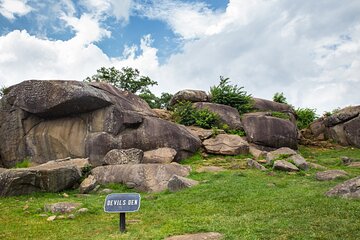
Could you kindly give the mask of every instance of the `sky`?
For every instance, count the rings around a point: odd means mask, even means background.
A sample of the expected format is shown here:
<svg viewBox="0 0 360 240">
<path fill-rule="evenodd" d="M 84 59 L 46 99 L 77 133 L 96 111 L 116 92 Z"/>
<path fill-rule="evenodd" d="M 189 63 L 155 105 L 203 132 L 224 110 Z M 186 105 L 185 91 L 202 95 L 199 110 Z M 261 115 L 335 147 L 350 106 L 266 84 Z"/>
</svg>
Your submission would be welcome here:
<svg viewBox="0 0 360 240">
<path fill-rule="evenodd" d="M 157 96 L 162 92 L 174 93 L 183 89 L 197 89 L 209 91 L 210 87 L 218 84 L 220 76 L 229 77 L 231 84 L 241 86 L 254 97 L 269 99 L 277 92 L 283 92 L 289 103 L 297 107 L 307 107 L 316 109 L 319 114 L 340 107 L 360 104 L 360 1 L 356 0 L 181 0 L 0 0 L 0 86 L 9 86 L 30 79 L 70 79 L 81 80 L 96 73 L 100 67 L 115 67 L 119 69 L 127 66 L 139 69 L 141 74 L 148 76 L 159 83 L 151 89 Z"/>
</svg>

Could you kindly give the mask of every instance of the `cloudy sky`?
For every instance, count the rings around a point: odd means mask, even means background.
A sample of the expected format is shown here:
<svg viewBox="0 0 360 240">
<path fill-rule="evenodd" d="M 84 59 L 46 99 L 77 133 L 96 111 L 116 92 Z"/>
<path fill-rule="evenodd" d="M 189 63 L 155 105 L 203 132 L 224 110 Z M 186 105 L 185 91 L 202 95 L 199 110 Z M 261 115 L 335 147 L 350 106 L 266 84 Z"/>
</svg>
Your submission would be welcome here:
<svg viewBox="0 0 360 240">
<path fill-rule="evenodd" d="M 188 0 L 25 0 L 0 0 L 0 85 L 10 86 L 27 79 L 72 79 L 81 80 L 95 73 L 97 68 L 114 66 L 118 68 L 129 66 L 138 68 L 143 75 L 147 75 L 160 84 L 152 89 L 157 94 L 164 92 L 174 93 L 179 90 L 188 88 L 208 90 L 219 82 L 220 75 L 230 78 L 232 83 L 243 87 L 254 96 L 271 99 L 275 92 L 284 92 L 289 102 L 298 107 L 307 107 L 316 108 L 319 113 L 339 107 L 360 104 L 360 0 Z"/>
</svg>

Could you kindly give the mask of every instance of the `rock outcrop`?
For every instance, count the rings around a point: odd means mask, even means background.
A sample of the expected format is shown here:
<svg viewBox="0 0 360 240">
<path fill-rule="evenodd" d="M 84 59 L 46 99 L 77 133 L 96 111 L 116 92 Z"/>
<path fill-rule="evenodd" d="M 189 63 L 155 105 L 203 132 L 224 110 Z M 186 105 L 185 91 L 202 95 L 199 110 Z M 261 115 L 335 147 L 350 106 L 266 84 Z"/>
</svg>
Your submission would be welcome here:
<svg viewBox="0 0 360 240">
<path fill-rule="evenodd" d="M 341 145 L 347 146 L 351 146 L 360 147 L 360 106 L 351 106 L 340 110 L 333 114 L 329 116 L 324 116 L 311 123 L 308 129 L 304 129 L 302 132 L 302 136 L 306 139 L 309 139 L 315 141 L 327 140 L 331 140 Z"/>
<path fill-rule="evenodd" d="M 134 188 L 139 191 L 150 192 L 159 192 L 167 189 L 168 183 L 173 175 L 177 175 L 183 177 L 189 176 L 190 171 L 189 167 L 180 165 L 176 163 L 171 164 L 145 164 L 123 165 L 114 165 L 102 166 L 94 168 L 91 172 L 99 184 L 116 183 L 121 183 L 125 185 L 130 188 Z"/>
<path fill-rule="evenodd" d="M 242 122 L 247 138 L 249 142 L 264 146 L 275 148 L 288 147 L 293 149 L 297 149 L 297 128 L 295 124 L 288 120 L 278 118 L 269 116 L 265 113 L 259 113 L 250 113 L 242 115 Z"/>
<path fill-rule="evenodd" d="M 175 160 L 179 160 L 192 154 L 201 146 L 201 141 L 184 127 L 165 120 L 159 119 L 155 113 L 150 109 L 146 102 L 130 92 L 120 90 L 106 83 L 87 83 L 75 81 L 48 81 L 30 80 L 11 87 L 9 92 L 0 101 L 0 139 L 8 139 L 0 142 L 0 166 L 12 167 L 26 157 L 31 157 L 31 161 L 38 164 L 44 163 L 50 160 L 69 157 L 74 158 L 80 158 L 89 157 L 92 165 L 102 165 L 104 156 L 112 149 L 123 149 L 136 148 L 146 151 L 167 147 L 175 149 L 177 153 Z"/>
</svg>

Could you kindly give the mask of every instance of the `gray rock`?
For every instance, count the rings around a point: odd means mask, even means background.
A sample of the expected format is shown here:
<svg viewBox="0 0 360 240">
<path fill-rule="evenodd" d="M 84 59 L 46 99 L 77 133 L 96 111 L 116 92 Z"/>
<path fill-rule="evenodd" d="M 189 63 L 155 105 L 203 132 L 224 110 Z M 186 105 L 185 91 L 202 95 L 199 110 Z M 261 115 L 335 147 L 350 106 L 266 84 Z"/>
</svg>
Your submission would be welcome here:
<svg viewBox="0 0 360 240">
<path fill-rule="evenodd" d="M 247 166 L 250 168 L 254 168 L 258 169 L 262 171 L 266 171 L 267 170 L 266 167 L 265 167 L 256 161 L 252 159 L 248 159 L 247 162 Z"/>
<path fill-rule="evenodd" d="M 233 129 L 235 130 L 242 129 L 242 126 L 240 116 L 238 110 L 230 106 L 220 104 L 205 102 L 197 102 L 193 104 L 195 108 L 200 109 L 207 109 L 212 112 L 217 113 L 220 119 L 220 123 L 228 125 L 229 129 Z"/>
<path fill-rule="evenodd" d="M 210 153 L 224 155 L 229 155 L 248 154 L 249 152 L 249 147 L 248 143 L 239 136 L 238 135 L 220 134 L 215 137 L 204 141 L 203 140 L 203 145 L 207 153 Z"/>
<path fill-rule="evenodd" d="M 290 172 L 299 171 L 299 169 L 293 164 L 283 160 L 278 160 L 274 162 L 273 169 L 285 171 Z"/>
<path fill-rule="evenodd" d="M 54 213 L 68 213 L 73 212 L 82 205 L 81 203 L 65 202 L 60 202 L 58 203 L 50 204 L 46 204 L 44 207 L 44 211 Z"/>
<path fill-rule="evenodd" d="M 347 107 L 340 110 L 328 117 L 324 120 L 324 125 L 327 127 L 332 127 L 341 123 L 343 123 L 355 118 L 359 116 L 360 110 L 360 106 L 349 106 L 351 107 Z"/>
<path fill-rule="evenodd" d="M 360 199 L 360 177 L 355 177 L 357 178 L 354 178 L 337 185 L 333 188 L 326 192 L 326 196 L 331 197 L 337 196 L 345 198 L 349 198 Z"/>
<path fill-rule="evenodd" d="M 297 154 L 295 155 L 293 155 L 288 158 L 287 161 L 289 161 L 293 162 L 295 166 L 296 166 L 300 169 L 305 170 L 305 171 L 309 169 L 309 164 L 307 162 L 301 155 Z"/>
<path fill-rule="evenodd" d="M 60 163 L 52 162 L 52 163 L 41 165 L 34 167 L 23 169 L 9 169 L 1 173 L 0 174 L 0 196 L 12 196 L 28 194 L 35 192 L 58 192 L 70 188 L 80 180 L 81 176 L 81 170 L 77 167 L 73 165 L 65 166 Z"/>
<path fill-rule="evenodd" d="M 341 157 L 341 162 L 342 160 L 343 165 L 348 165 L 352 163 L 350 162 L 354 161 L 350 158 L 345 156 L 343 157 Z"/>
<path fill-rule="evenodd" d="M 191 90 L 187 89 L 178 92 L 174 94 L 169 103 L 170 106 L 172 106 L 182 101 L 199 102 L 208 102 L 209 100 L 209 98 L 206 92 L 201 90 Z"/>
<path fill-rule="evenodd" d="M 129 148 L 131 149 L 114 149 L 110 151 L 105 155 L 104 159 L 104 163 L 108 165 L 112 165 L 131 164 L 137 164 L 142 163 L 144 153 L 142 150 L 134 148 Z"/>
<path fill-rule="evenodd" d="M 167 189 L 168 182 L 173 175 L 176 175 L 184 177 L 188 176 L 190 172 L 190 167 L 180 165 L 176 163 L 172 163 L 170 164 L 145 164 L 123 165 L 111 165 L 98 167 L 92 170 L 92 174 L 100 184 L 115 183 L 121 183 L 126 185 L 131 188 L 134 188 L 139 191 L 152 192 L 159 192 Z"/>
<path fill-rule="evenodd" d="M 309 167 L 313 169 L 324 170 L 328 169 L 326 167 L 319 164 L 313 163 L 309 163 Z"/>
<path fill-rule="evenodd" d="M 277 158 L 282 157 L 284 158 L 292 156 L 297 154 L 297 152 L 291 149 L 286 147 L 283 147 L 276 150 L 269 152 L 268 152 L 266 157 L 267 163 L 269 163 L 274 160 L 279 159 Z"/>
<path fill-rule="evenodd" d="M 159 149 L 148 151 L 145 152 L 144 155 L 143 163 L 157 163 L 166 164 L 170 163 L 174 160 L 177 153 L 175 149 L 169 148 L 159 148 Z"/>
<path fill-rule="evenodd" d="M 264 146 L 276 148 L 287 147 L 294 149 L 297 149 L 297 139 L 298 133 L 297 128 L 295 124 L 288 120 L 278 118 L 274 117 L 268 116 L 264 113 L 250 113 L 242 115 L 242 122 L 247 138 L 249 142 Z"/>
<path fill-rule="evenodd" d="M 349 164 L 348 167 L 356 168 L 360 168 L 360 162 L 353 162 Z"/>
<path fill-rule="evenodd" d="M 221 129 L 217 129 L 216 132 L 214 130 L 210 129 L 204 129 L 199 127 L 191 126 L 187 126 L 186 128 L 194 135 L 198 137 L 199 139 L 204 140 L 205 140 L 217 134 L 225 134 L 225 131 Z"/>
<path fill-rule="evenodd" d="M 290 105 L 276 102 L 264 99 L 257 98 L 253 98 L 253 108 L 256 110 L 265 112 L 270 111 L 282 112 L 286 113 L 290 113 L 294 114 L 294 110 L 293 109 Z"/>
<path fill-rule="evenodd" d="M 349 145 L 354 146 L 360 148 L 360 116 L 357 117 L 349 121 L 344 124 L 344 131 L 348 141 Z"/>
<path fill-rule="evenodd" d="M 107 188 L 103 189 L 98 193 L 103 194 L 110 194 L 114 191 L 111 189 L 105 189 Z"/>
<path fill-rule="evenodd" d="M 250 145 L 249 148 L 249 153 L 255 157 L 256 159 L 265 158 L 266 158 L 268 152 L 267 151 L 263 151 L 259 149 L 252 145 Z"/>
<path fill-rule="evenodd" d="M 96 179 L 91 175 L 90 175 L 85 179 L 84 179 L 80 185 L 79 190 L 80 194 L 86 194 L 90 192 L 96 187 L 97 183 Z"/>
<path fill-rule="evenodd" d="M 210 232 L 208 233 L 202 233 L 190 234 L 175 236 L 165 238 L 165 240 L 219 240 L 223 239 L 223 235 L 219 233 L 215 232 Z"/>
<path fill-rule="evenodd" d="M 80 209 L 75 212 L 79 214 L 87 213 L 89 210 L 88 208 L 80 208 Z"/>
<path fill-rule="evenodd" d="M 176 192 L 183 189 L 192 187 L 198 185 L 199 183 L 198 181 L 183 177 L 175 175 L 173 176 L 172 176 L 168 183 L 168 188 L 170 192 Z"/>
<path fill-rule="evenodd" d="M 316 174 L 316 179 L 319 181 L 328 181 L 348 176 L 347 172 L 346 172 L 342 170 L 326 170 L 328 171 L 318 172 Z"/>
</svg>

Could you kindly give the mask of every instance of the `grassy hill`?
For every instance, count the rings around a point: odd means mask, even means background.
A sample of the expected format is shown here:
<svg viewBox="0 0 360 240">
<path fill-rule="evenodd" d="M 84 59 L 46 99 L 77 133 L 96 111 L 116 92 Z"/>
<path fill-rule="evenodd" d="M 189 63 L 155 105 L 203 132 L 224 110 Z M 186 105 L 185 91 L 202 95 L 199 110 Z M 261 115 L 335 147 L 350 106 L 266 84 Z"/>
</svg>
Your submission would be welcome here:
<svg viewBox="0 0 360 240">
<path fill-rule="evenodd" d="M 195 169 L 204 165 L 213 165 L 222 166 L 229 170 L 219 173 L 197 173 L 193 171 L 190 177 L 202 182 L 198 186 L 175 193 L 166 192 L 155 194 L 141 194 L 142 198 L 140 212 L 127 214 L 127 233 L 121 235 L 118 230 L 119 214 L 103 213 L 103 204 L 106 195 L 95 193 L 88 196 L 79 196 L 76 190 L 66 192 L 70 197 L 64 197 L 63 193 L 51 194 L 36 194 L 25 196 L 0 198 L 0 239 L 163 239 L 168 236 L 189 233 L 216 231 L 224 234 L 226 239 L 360 239 L 360 201 L 324 197 L 325 192 L 345 179 L 319 183 L 314 177 L 316 170 L 292 174 L 276 171 L 261 171 L 244 168 L 246 156 L 224 157 L 211 156 L 205 160 L 198 154 L 182 163 L 191 165 Z M 360 149 L 347 148 L 331 149 L 324 149 L 301 147 L 300 152 L 310 162 L 321 164 L 329 169 L 342 169 L 348 172 L 350 178 L 360 175 L 360 168 L 350 168 L 342 165 L 339 157 L 344 156 L 360 159 Z M 73 219 L 58 219 L 52 222 L 47 221 L 47 217 L 53 214 L 43 212 L 44 204 L 64 201 L 79 202 L 90 211 L 77 216 Z M 110 187 L 116 192 L 132 192 L 132 190 L 113 184 L 103 187 Z"/>
</svg>

